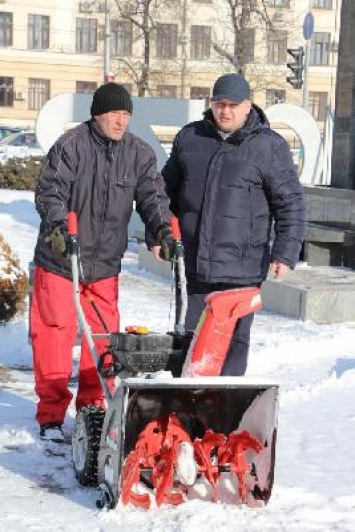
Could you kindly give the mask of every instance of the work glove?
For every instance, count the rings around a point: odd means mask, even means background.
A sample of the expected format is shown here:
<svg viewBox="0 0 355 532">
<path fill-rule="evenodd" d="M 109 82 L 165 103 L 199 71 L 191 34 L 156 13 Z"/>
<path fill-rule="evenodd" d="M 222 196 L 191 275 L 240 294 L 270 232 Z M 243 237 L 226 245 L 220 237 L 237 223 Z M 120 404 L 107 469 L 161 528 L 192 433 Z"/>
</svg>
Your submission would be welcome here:
<svg viewBox="0 0 355 532">
<path fill-rule="evenodd" d="M 171 231 L 169 227 L 163 227 L 158 233 L 157 237 L 158 245 L 161 246 L 160 252 L 160 256 L 163 260 L 167 261 L 171 261 L 174 259 L 175 251 L 175 243 Z"/>
<path fill-rule="evenodd" d="M 67 229 L 66 225 L 62 223 L 58 223 L 50 228 L 45 238 L 45 242 L 49 244 L 53 253 L 55 257 L 59 258 L 63 258 L 67 255 L 68 241 L 68 236 Z"/>
</svg>

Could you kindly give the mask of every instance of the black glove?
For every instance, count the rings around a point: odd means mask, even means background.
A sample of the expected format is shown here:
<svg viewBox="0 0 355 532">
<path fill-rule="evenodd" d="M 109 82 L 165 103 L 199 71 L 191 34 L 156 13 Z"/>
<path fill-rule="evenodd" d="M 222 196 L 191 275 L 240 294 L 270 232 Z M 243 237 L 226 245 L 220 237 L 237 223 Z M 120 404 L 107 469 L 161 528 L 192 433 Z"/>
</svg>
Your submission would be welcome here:
<svg viewBox="0 0 355 532">
<path fill-rule="evenodd" d="M 47 233 L 47 235 L 44 240 L 50 245 L 53 253 L 55 257 L 60 258 L 64 258 L 67 254 L 68 240 L 68 236 L 66 224 L 60 223 L 52 227 Z"/>
<path fill-rule="evenodd" d="M 171 261 L 174 259 L 175 251 L 175 243 L 169 227 L 163 227 L 158 233 L 157 237 L 158 245 L 161 245 L 160 256 L 164 261 Z"/>
</svg>

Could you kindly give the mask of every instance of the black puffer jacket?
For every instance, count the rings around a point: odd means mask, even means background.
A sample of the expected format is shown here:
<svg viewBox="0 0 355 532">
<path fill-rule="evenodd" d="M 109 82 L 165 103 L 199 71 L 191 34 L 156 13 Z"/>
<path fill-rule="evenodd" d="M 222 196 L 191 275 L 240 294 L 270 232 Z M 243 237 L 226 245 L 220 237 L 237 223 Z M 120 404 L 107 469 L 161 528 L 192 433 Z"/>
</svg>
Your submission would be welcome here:
<svg viewBox="0 0 355 532">
<path fill-rule="evenodd" d="M 71 276 L 70 263 L 68 259 L 58 259 L 52 254 L 50 246 L 44 240 L 47 230 L 56 222 L 65 222 L 68 211 L 73 210 L 77 213 L 82 281 L 89 282 L 116 275 L 120 270 L 122 257 L 127 245 L 127 228 L 135 200 L 137 212 L 154 235 L 170 222 L 169 202 L 165 192 L 163 179 L 156 169 L 156 157 L 151 147 L 133 134 L 126 132 L 120 142 L 111 141 L 104 137 L 94 121 L 88 121 L 65 133 L 51 148 L 41 172 L 39 181 L 35 194 L 36 207 L 41 217 L 40 231 L 35 251 L 35 263 L 46 269 L 67 277 Z"/>
<path fill-rule="evenodd" d="M 223 141 L 216 128 L 211 110 L 207 111 L 204 120 L 188 124 L 177 134 L 170 157 L 162 171 L 171 202 L 169 207 L 179 219 L 185 251 L 186 271 L 200 280 L 209 283 L 233 283 L 243 285 L 259 285 L 266 277 L 270 259 L 270 234 L 273 219 L 275 236 L 271 251 L 271 257 L 292 267 L 297 263 L 304 234 L 304 207 L 301 187 L 287 143 L 282 137 L 272 130 L 262 110 L 254 105 L 244 126 Z"/>
</svg>

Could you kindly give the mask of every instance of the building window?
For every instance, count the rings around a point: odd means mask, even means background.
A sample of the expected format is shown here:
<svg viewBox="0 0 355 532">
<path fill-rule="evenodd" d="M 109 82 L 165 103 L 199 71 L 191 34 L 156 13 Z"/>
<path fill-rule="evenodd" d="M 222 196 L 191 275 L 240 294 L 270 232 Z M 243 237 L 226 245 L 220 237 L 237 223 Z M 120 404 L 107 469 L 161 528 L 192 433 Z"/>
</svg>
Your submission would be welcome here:
<svg viewBox="0 0 355 532">
<path fill-rule="evenodd" d="M 254 61 L 255 34 L 255 30 L 251 28 L 247 28 L 249 29 L 242 30 L 242 60 L 244 64 L 249 63 Z"/>
<path fill-rule="evenodd" d="M 309 110 L 314 118 L 318 121 L 325 121 L 327 109 L 328 93 L 324 92 L 309 92 L 308 97 L 308 106 Z"/>
<path fill-rule="evenodd" d="M 329 65 L 330 37 L 330 33 L 322 32 L 315 32 L 312 37 L 311 41 L 310 58 L 310 65 Z"/>
<path fill-rule="evenodd" d="M 194 99 L 198 100 L 201 99 L 205 100 L 205 109 L 209 108 L 210 89 L 209 87 L 205 87 L 194 86 L 190 87 L 190 99 Z"/>
<path fill-rule="evenodd" d="M 28 101 L 28 108 L 31 110 L 38 110 L 49 100 L 50 96 L 50 81 L 45 79 L 29 78 Z"/>
<path fill-rule="evenodd" d="M 97 50 L 97 19 L 76 18 L 76 52 L 83 53 L 95 53 Z"/>
<path fill-rule="evenodd" d="M 13 42 L 13 17 L 12 13 L 0 12 L 0 46 L 3 47 L 12 46 Z"/>
<path fill-rule="evenodd" d="M 93 94 L 97 88 L 97 83 L 95 82 L 81 81 L 76 81 L 76 93 L 82 93 Z"/>
<path fill-rule="evenodd" d="M 268 5 L 278 7 L 289 7 L 289 0 L 268 0 Z"/>
<path fill-rule="evenodd" d="M 132 22 L 128 20 L 117 21 L 116 19 L 111 22 L 111 52 L 113 56 L 132 56 L 133 33 L 133 29 Z"/>
<path fill-rule="evenodd" d="M 49 49 L 49 30 L 50 20 L 48 16 L 29 14 L 28 17 L 28 49 Z"/>
<path fill-rule="evenodd" d="M 0 77 L 0 106 L 5 107 L 12 107 L 13 105 L 13 100 L 14 96 L 13 91 L 13 78 L 11 77 Z"/>
<path fill-rule="evenodd" d="M 192 60 L 204 60 L 210 58 L 211 38 L 211 26 L 191 26 L 191 40 L 190 56 Z"/>
<path fill-rule="evenodd" d="M 312 5 L 312 7 L 316 8 L 327 9 L 332 9 L 332 0 L 313 0 Z"/>
<path fill-rule="evenodd" d="M 177 36 L 178 28 L 177 24 L 158 24 L 157 27 L 156 55 L 159 58 L 175 58 L 177 55 Z"/>
<path fill-rule="evenodd" d="M 268 63 L 277 64 L 285 64 L 287 59 L 287 31 L 278 31 L 277 33 L 273 32 L 268 32 L 268 37 L 267 41 L 268 47 Z"/>
<path fill-rule="evenodd" d="M 159 97 L 170 98 L 176 98 L 177 96 L 177 87 L 174 85 L 158 85 L 157 88 L 157 94 Z"/>
<path fill-rule="evenodd" d="M 286 92 L 285 90 L 273 89 L 267 89 L 266 92 L 266 106 L 268 107 L 276 104 L 280 104 L 285 103 L 286 99 Z"/>
</svg>

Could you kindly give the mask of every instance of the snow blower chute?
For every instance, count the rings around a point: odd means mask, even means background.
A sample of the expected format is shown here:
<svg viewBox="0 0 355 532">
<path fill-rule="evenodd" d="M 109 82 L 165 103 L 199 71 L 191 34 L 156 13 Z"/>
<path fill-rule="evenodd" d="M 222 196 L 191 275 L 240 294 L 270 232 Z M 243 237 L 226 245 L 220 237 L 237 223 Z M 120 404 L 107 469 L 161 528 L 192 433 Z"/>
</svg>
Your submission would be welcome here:
<svg viewBox="0 0 355 532">
<path fill-rule="evenodd" d="M 79 322 L 87 340 L 105 393 L 107 407 L 105 411 L 94 406 L 87 406 L 78 412 L 72 438 L 74 471 L 81 485 L 98 485 L 97 507 L 113 509 L 119 502 L 145 508 L 167 504 L 179 504 L 191 498 L 257 506 L 266 504 L 270 497 L 273 485 L 277 426 L 278 386 L 270 382 L 242 377 L 219 377 L 236 322 L 240 317 L 261 308 L 259 288 L 250 288 L 217 292 L 206 297 L 206 306 L 195 332 L 185 331 L 184 322 L 187 304 L 183 249 L 176 219 L 171 220 L 175 243 L 174 265 L 181 294 L 181 309 L 173 331 L 165 334 L 148 333 L 145 328 L 133 327 L 123 332 L 107 332 L 106 336 L 90 330 L 80 303 L 77 224 L 75 213 L 69 213 L 69 251 L 72 265 L 74 296 Z M 109 362 L 96 351 L 95 338 L 107 337 Z M 111 392 L 107 383 L 109 377 L 115 377 L 115 391 Z"/>
</svg>

